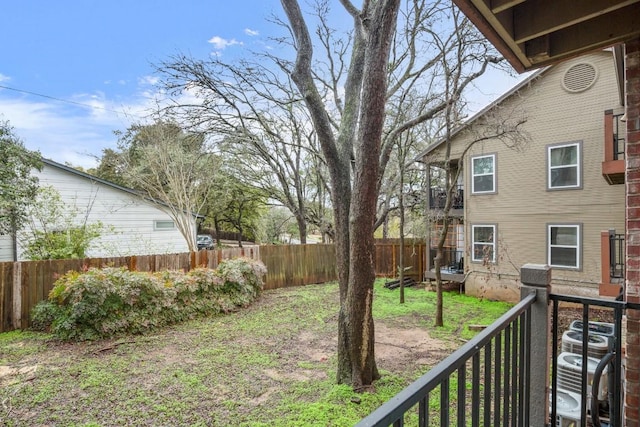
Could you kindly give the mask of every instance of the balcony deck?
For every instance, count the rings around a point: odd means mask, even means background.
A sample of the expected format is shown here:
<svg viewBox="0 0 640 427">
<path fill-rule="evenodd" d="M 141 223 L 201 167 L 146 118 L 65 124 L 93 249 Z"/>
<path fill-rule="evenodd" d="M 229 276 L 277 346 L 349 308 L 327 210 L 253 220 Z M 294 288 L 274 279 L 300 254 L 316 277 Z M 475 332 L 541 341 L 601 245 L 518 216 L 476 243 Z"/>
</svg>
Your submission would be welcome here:
<svg viewBox="0 0 640 427">
<path fill-rule="evenodd" d="M 602 163 L 602 174 L 605 179 L 610 185 L 625 184 L 625 142 L 622 118 L 620 114 L 614 115 L 612 110 L 606 110 L 604 116 L 604 160 Z"/>
<path fill-rule="evenodd" d="M 452 282 L 460 284 L 464 284 L 466 277 L 465 273 L 459 273 L 450 271 L 447 269 L 443 269 L 441 272 L 441 279 L 446 282 Z M 425 272 L 425 280 L 431 281 L 436 279 L 435 271 L 431 270 Z"/>
</svg>

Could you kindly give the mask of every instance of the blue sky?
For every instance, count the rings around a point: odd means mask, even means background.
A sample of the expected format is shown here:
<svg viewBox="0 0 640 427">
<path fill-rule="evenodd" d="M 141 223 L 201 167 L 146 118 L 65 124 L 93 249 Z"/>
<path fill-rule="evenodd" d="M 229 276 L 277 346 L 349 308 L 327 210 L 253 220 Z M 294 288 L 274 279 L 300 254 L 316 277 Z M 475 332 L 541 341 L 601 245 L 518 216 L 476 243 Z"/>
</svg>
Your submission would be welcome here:
<svg viewBox="0 0 640 427">
<path fill-rule="evenodd" d="M 153 101 L 157 94 L 153 65 L 179 52 L 202 58 L 212 55 L 234 58 L 249 50 L 262 51 L 270 45 L 268 36 L 279 30 L 266 19 L 274 13 L 283 16 L 279 0 L 127 0 L 21 0 L 2 3 L 3 21 L 0 32 L 0 120 L 8 120 L 28 149 L 39 150 L 46 157 L 58 162 L 87 167 L 95 165 L 94 156 L 99 156 L 103 148 L 115 148 L 117 139 L 112 131 L 124 130 L 132 123 L 141 120 L 154 105 Z M 487 76 L 475 101 L 477 110 L 516 83 L 516 79 L 501 75 Z"/>
</svg>

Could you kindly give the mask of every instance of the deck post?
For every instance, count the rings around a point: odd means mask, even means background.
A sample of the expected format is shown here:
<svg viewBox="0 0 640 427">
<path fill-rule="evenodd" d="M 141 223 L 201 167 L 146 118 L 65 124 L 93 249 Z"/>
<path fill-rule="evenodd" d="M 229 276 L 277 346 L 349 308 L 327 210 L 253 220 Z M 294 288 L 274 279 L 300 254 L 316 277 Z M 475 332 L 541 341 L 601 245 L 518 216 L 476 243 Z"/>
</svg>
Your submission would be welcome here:
<svg viewBox="0 0 640 427">
<path fill-rule="evenodd" d="M 529 334 L 530 342 L 530 379 L 528 387 L 529 399 L 529 426 L 547 426 L 549 421 L 549 364 L 551 351 L 550 342 L 550 333 L 549 296 L 551 292 L 551 269 L 548 265 L 526 264 L 521 267 L 521 299 L 535 291 L 537 297 L 535 302 L 531 307 L 530 330 Z"/>
</svg>

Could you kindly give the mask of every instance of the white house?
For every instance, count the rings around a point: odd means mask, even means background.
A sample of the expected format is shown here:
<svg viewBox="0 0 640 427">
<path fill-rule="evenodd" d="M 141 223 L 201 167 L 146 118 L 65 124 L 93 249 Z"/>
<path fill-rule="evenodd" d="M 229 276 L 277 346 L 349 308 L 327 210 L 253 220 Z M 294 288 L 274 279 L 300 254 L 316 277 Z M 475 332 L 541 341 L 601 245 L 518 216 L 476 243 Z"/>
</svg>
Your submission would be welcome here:
<svg viewBox="0 0 640 427">
<path fill-rule="evenodd" d="M 68 206 L 76 208 L 83 216 L 79 221 L 87 217 L 87 224 L 99 221 L 105 226 L 101 236 L 93 242 L 87 253 L 87 257 L 110 257 L 188 252 L 188 245 L 165 207 L 161 204 L 148 200 L 135 191 L 101 179 L 47 159 L 43 159 L 42 171 L 33 171 L 41 187 L 48 186 L 53 187 Z M 10 236 L 0 236 L 0 261 L 13 261 L 13 242 Z M 18 238 L 17 247 L 17 260 L 24 260 L 23 253 L 25 249 Z"/>
</svg>

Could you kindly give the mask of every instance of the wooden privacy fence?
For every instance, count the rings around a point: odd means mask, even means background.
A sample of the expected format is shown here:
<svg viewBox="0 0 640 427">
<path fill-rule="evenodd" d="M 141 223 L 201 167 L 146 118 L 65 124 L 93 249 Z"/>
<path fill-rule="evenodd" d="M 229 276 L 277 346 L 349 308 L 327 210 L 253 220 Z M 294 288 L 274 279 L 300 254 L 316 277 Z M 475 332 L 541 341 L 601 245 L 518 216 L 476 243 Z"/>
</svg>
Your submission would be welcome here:
<svg viewBox="0 0 640 427">
<path fill-rule="evenodd" d="M 80 271 L 93 267 L 126 267 L 130 270 L 152 272 L 164 270 L 189 270 L 196 267 L 216 268 L 222 260 L 244 256 L 249 258 L 261 260 L 266 266 L 268 271 L 265 280 L 265 289 L 272 289 L 333 281 L 337 280 L 335 250 L 334 245 L 324 244 L 311 244 L 307 245 L 284 245 L 252 246 L 187 253 L 124 257 L 12 262 L 0 262 L 0 332 L 23 328 L 30 326 L 30 312 L 37 303 L 46 299 L 57 278 L 69 271 Z M 376 242 L 375 264 L 377 277 L 396 277 L 399 248 L 399 244 L 394 241 Z M 404 272 L 408 276 L 422 281 L 424 259 L 424 244 L 418 245 L 407 244 L 405 248 L 405 265 L 412 267 Z"/>
<path fill-rule="evenodd" d="M 398 277 L 398 272 L 400 249 L 400 243 L 399 239 L 378 239 L 375 244 L 375 257 L 374 262 L 377 277 Z M 404 257 L 403 263 L 405 267 L 405 277 L 410 277 L 417 281 L 422 282 L 424 278 L 426 255 L 426 247 L 424 240 L 414 239 L 405 239 L 405 245 L 403 253 Z"/>
<path fill-rule="evenodd" d="M 267 268 L 268 273 L 265 282 L 265 289 L 275 289 L 285 287 L 298 286 L 317 283 L 323 283 L 337 280 L 335 252 L 335 247 L 331 244 L 308 244 L 306 245 L 278 245 L 260 246 L 260 258 Z"/>
<path fill-rule="evenodd" d="M 256 246 L 242 248 L 235 248 L 187 253 L 120 257 L 10 262 L 0 262 L 0 332 L 16 329 L 26 328 L 30 326 L 30 312 L 37 303 L 47 298 L 57 278 L 69 271 L 81 271 L 93 267 L 99 268 L 108 267 L 126 267 L 133 271 L 153 272 L 164 270 L 181 270 L 188 271 L 193 268 L 198 267 L 216 268 L 222 259 L 229 259 L 243 256 L 255 259 L 260 259 L 260 248 Z"/>
</svg>

